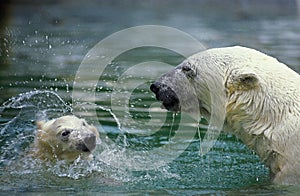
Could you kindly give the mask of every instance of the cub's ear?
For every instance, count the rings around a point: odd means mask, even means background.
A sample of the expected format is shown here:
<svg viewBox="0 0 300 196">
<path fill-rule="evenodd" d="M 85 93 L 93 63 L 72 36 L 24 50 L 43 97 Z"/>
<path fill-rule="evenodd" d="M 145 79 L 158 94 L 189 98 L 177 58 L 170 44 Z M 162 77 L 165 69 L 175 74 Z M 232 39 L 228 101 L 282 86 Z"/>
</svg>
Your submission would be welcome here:
<svg viewBox="0 0 300 196">
<path fill-rule="evenodd" d="M 42 130 L 43 126 L 45 123 L 44 121 L 36 121 L 36 123 L 37 129 L 38 129 Z"/>
<path fill-rule="evenodd" d="M 258 76 L 254 73 L 239 73 L 235 72 L 237 73 L 232 73 L 228 78 L 225 85 L 226 85 L 226 88 L 230 91 L 234 91 L 238 90 L 242 91 L 246 91 L 250 90 L 259 86 L 259 81 Z"/>
</svg>

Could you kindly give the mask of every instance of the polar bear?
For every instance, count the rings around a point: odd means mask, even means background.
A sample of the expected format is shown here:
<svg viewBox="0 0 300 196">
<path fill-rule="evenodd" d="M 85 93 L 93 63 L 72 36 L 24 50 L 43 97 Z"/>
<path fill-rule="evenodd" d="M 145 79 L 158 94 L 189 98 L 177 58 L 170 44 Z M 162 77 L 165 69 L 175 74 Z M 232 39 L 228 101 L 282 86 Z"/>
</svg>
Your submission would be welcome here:
<svg viewBox="0 0 300 196">
<path fill-rule="evenodd" d="M 80 156 L 84 159 L 91 160 L 93 157 L 91 153 L 95 149 L 96 145 L 99 140 L 99 134 L 95 126 L 90 125 L 84 120 L 72 115 L 64 116 L 59 118 L 51 120 L 46 122 L 42 121 L 36 121 L 37 128 L 35 137 L 33 155 L 43 160 L 48 160 L 52 161 L 57 160 L 65 160 L 69 162 L 73 162 L 75 160 Z"/>
<path fill-rule="evenodd" d="M 277 184 L 300 184 L 300 76 L 295 72 L 284 64 L 271 57 L 253 49 L 239 46 L 210 49 L 196 54 L 188 58 L 174 69 L 165 74 L 149 87 L 156 95 L 157 100 L 161 101 L 164 108 L 173 111 L 190 111 L 198 109 L 203 117 L 209 120 L 212 116 L 212 108 L 217 109 L 216 115 L 224 113 L 224 121 L 223 130 L 237 135 L 247 146 L 255 151 L 259 155 L 261 159 L 270 169 L 270 175 L 273 182 Z"/>
</svg>

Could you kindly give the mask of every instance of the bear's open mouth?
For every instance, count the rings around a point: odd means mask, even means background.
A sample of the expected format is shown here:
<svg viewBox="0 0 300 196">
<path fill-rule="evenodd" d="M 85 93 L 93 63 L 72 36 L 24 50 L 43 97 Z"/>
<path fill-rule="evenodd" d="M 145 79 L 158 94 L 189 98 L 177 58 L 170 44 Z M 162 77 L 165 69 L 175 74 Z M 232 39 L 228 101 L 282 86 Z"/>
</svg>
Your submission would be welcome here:
<svg viewBox="0 0 300 196">
<path fill-rule="evenodd" d="M 180 103 L 178 97 L 174 91 L 168 86 L 164 84 L 159 82 L 155 82 L 150 86 L 150 90 L 155 93 L 156 97 L 156 98 L 158 101 L 162 101 L 162 108 L 164 108 L 170 111 L 176 112 L 180 111 Z"/>
</svg>

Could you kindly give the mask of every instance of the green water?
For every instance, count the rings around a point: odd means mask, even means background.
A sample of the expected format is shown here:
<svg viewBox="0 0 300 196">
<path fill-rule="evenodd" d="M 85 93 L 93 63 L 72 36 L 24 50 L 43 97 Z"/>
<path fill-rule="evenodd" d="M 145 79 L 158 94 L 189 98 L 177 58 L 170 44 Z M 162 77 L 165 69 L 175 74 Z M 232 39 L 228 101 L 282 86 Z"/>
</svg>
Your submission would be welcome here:
<svg viewBox="0 0 300 196">
<path fill-rule="evenodd" d="M 149 90 L 149 85 L 170 68 L 162 66 L 144 66 L 130 72 L 135 65 L 145 62 L 157 61 L 176 66 L 184 59 L 181 55 L 165 49 L 153 47 L 143 47 L 127 51 L 113 60 L 99 77 L 94 90 L 96 100 L 72 99 L 73 92 L 84 98 L 91 92 L 89 82 L 79 85 L 73 84 L 78 69 L 84 57 L 92 47 L 104 38 L 120 30 L 137 25 L 153 24 L 170 26 L 181 30 L 195 37 L 208 48 L 232 45 L 242 45 L 255 48 L 278 58 L 299 73 L 300 69 L 300 25 L 296 11 L 286 5 L 280 9 L 259 15 L 246 6 L 238 12 L 231 12 L 235 7 L 229 6 L 228 11 L 218 4 L 213 6 L 205 1 L 199 2 L 196 7 L 190 1 L 173 3 L 167 1 L 161 5 L 157 2 L 149 3 L 91 2 L 71 3 L 67 1 L 60 3 L 50 2 L 42 4 L 19 3 L 11 6 L 6 22 L 1 27 L 0 104 L 0 119 L 1 127 L 0 194 L 31 194 L 36 193 L 59 194 L 110 194 L 131 195 L 135 194 L 164 195 L 238 194 L 269 195 L 296 194 L 300 191 L 298 186 L 275 186 L 270 183 L 268 170 L 260 161 L 258 157 L 234 136 L 221 134 L 211 151 L 203 157 L 199 155 L 199 137 L 204 138 L 207 123 L 204 119 L 199 123 L 183 114 L 175 115 L 160 109 L 155 97 Z M 78 160 L 72 164 L 66 164 L 63 160 L 56 163 L 44 163 L 27 155 L 34 137 L 35 126 L 34 121 L 38 118 L 51 118 L 73 113 L 84 118 L 89 122 L 96 125 L 100 133 L 102 142 L 95 151 L 93 161 Z M 128 103 L 122 104 L 122 98 L 129 92 Z M 184 42 L 174 40 L 181 47 L 186 47 Z M 173 140 L 179 132 L 183 134 L 179 140 Z M 125 82 L 126 89 L 121 88 Z M 91 78 L 96 76 L 91 72 Z"/>
</svg>

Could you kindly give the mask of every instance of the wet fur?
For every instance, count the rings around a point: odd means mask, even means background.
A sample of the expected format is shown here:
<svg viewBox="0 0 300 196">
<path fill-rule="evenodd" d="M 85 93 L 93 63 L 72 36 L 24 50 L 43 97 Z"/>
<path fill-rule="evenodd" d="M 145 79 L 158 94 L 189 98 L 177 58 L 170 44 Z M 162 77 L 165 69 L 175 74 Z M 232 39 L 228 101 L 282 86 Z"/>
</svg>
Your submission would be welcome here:
<svg viewBox="0 0 300 196">
<path fill-rule="evenodd" d="M 78 118 L 75 116 L 64 116 L 62 117 L 45 122 L 46 121 L 40 121 L 36 122 L 37 127 L 34 144 L 34 148 L 33 155 L 43 160 L 48 160 L 52 161 L 57 160 L 66 160 L 72 162 L 80 156 L 85 159 L 92 159 L 92 152 L 96 145 L 97 141 L 99 141 L 99 134 L 97 130 L 94 126 L 90 125 L 83 119 Z"/>
<path fill-rule="evenodd" d="M 173 96 L 174 92 L 179 99 L 178 106 L 167 106 L 170 108 L 177 108 L 188 111 L 198 106 L 203 116 L 209 121 L 212 107 L 219 108 L 219 112 L 225 114 L 224 130 L 230 133 L 237 135 L 247 146 L 255 151 L 260 157 L 263 162 L 270 168 L 271 178 L 274 183 L 281 184 L 300 184 L 300 76 L 295 72 L 282 63 L 273 58 L 253 49 L 236 46 L 237 47 L 220 48 L 212 49 L 193 55 L 174 69 L 164 75 L 155 83 L 151 86 L 151 90 L 156 93 L 158 100 L 164 102 L 172 103 Z M 170 93 L 164 91 L 162 95 L 159 90 L 162 83 L 174 91 Z M 198 99 L 197 104 L 191 102 L 194 96 Z M 210 100 L 212 96 L 217 97 L 214 101 Z"/>
</svg>

